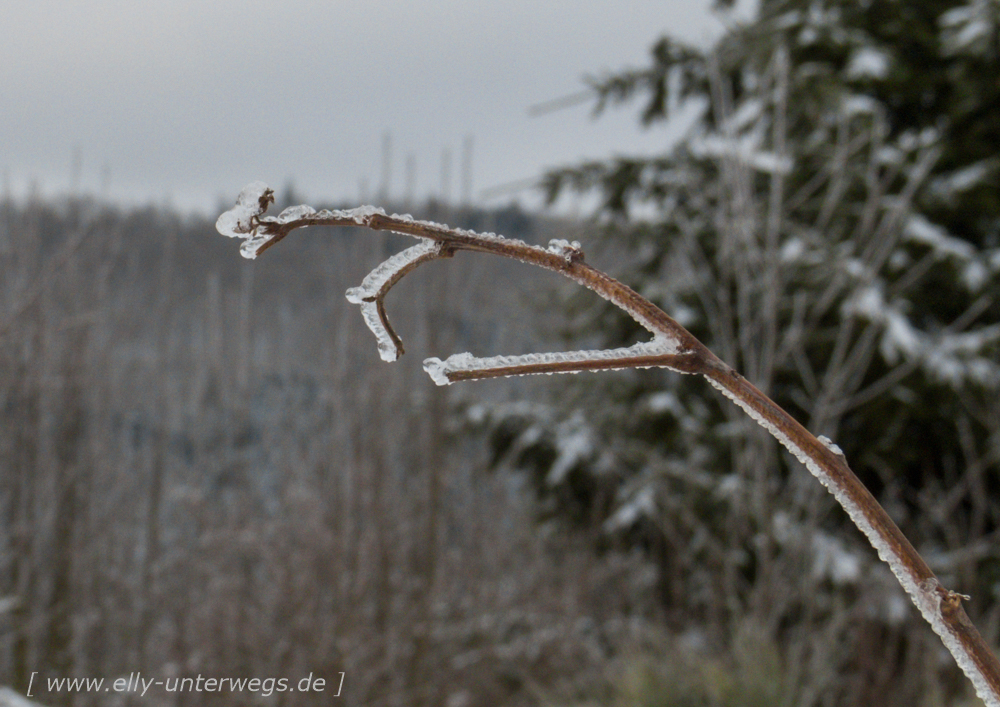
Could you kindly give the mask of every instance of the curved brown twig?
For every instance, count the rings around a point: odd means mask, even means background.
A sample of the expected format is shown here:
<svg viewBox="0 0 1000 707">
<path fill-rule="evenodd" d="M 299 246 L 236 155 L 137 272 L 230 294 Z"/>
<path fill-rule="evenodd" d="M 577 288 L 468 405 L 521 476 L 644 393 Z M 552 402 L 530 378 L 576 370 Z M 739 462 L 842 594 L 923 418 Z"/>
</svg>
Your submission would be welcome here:
<svg viewBox="0 0 1000 707">
<path fill-rule="evenodd" d="M 402 354 L 402 345 L 389 324 L 383 299 L 394 284 L 419 265 L 463 250 L 490 253 L 556 271 L 614 303 L 653 334 L 653 340 L 624 349 L 485 358 L 460 353 L 445 360 L 427 359 L 425 367 L 437 384 L 501 376 L 636 367 L 665 367 L 678 372 L 702 375 L 774 436 L 827 487 L 890 568 L 974 686 L 984 703 L 1000 707 L 1000 662 L 965 613 L 961 601 L 969 598 L 944 588 L 918 552 L 850 468 L 840 449 L 827 439 L 814 436 L 773 401 L 715 355 L 665 312 L 624 284 L 585 263 L 578 245 L 554 240 L 547 249 L 491 234 L 480 234 L 382 212 L 369 206 L 347 211 L 316 211 L 308 207 L 294 207 L 273 218 L 263 216 L 274 194 L 259 181 L 245 188 L 234 208 L 220 216 L 216 227 L 225 235 L 247 238 L 242 250 L 245 257 L 255 257 L 299 227 L 315 226 L 360 226 L 378 230 L 387 230 L 421 239 L 421 244 L 388 259 L 368 276 L 362 286 L 348 291 L 348 299 L 362 305 L 366 321 L 377 337 L 381 356 L 390 361 Z"/>
</svg>

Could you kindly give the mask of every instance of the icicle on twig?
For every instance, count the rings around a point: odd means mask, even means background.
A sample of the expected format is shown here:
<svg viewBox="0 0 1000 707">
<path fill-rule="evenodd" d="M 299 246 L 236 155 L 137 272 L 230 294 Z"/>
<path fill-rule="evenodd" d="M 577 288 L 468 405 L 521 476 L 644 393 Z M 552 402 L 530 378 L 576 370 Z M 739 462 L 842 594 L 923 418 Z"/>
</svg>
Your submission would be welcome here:
<svg viewBox="0 0 1000 707">
<path fill-rule="evenodd" d="M 421 264 L 463 250 L 492 253 L 558 272 L 614 303 L 654 335 L 651 341 L 621 349 L 481 358 L 465 354 L 425 361 L 425 368 L 437 384 L 499 376 L 657 366 L 683 373 L 700 374 L 769 432 L 802 463 L 830 491 L 887 564 L 988 706 L 1000 707 L 1000 662 L 961 607 L 966 596 L 944 588 L 918 552 L 853 472 L 839 447 L 826 437 L 817 438 L 757 388 L 721 360 L 671 317 L 627 286 L 585 263 L 579 244 L 553 240 L 547 249 L 492 234 L 480 234 L 401 216 L 387 216 L 382 210 L 367 206 L 347 211 L 316 211 L 309 206 L 291 207 L 275 218 L 262 215 L 273 200 L 273 192 L 263 182 L 254 182 L 242 191 L 235 207 L 218 217 L 217 228 L 221 234 L 246 239 L 240 253 L 252 259 L 297 228 L 320 225 L 333 226 L 361 226 L 377 230 L 388 230 L 422 239 L 421 243 L 388 259 L 367 276 L 361 286 L 348 291 L 348 299 L 361 305 L 365 321 L 375 334 L 382 359 L 395 360 L 404 350 L 389 324 L 383 298 L 397 281 Z"/>
</svg>

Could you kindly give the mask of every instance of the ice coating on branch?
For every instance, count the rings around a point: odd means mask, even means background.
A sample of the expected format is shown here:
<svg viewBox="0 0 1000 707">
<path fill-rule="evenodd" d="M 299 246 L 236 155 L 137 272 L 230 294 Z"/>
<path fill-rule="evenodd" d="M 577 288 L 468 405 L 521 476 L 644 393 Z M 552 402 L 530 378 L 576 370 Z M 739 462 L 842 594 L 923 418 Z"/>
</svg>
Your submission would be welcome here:
<svg viewBox="0 0 1000 707">
<path fill-rule="evenodd" d="M 378 350 L 381 360 L 394 363 L 398 358 L 399 354 L 395 343 L 382 322 L 375 302 L 360 302 L 362 315 L 366 324 L 376 337 Z"/>
<path fill-rule="evenodd" d="M 845 456 L 843 452 L 839 446 L 830 439 L 824 435 L 820 435 L 817 439 L 832 452 L 837 455 L 843 457 Z"/>
<path fill-rule="evenodd" d="M 510 238 L 491 232 L 480 232 L 458 228 L 453 228 L 446 224 L 432 221 L 415 219 L 409 214 L 393 214 L 391 218 L 408 223 L 425 227 L 438 231 L 445 232 L 450 236 L 466 237 L 470 240 L 509 244 L 533 249 L 542 252 L 547 252 L 541 246 L 529 244 L 522 240 Z M 376 209 L 375 213 L 385 213 L 380 209 Z M 520 259 L 516 254 L 510 256 L 516 259 Z M 375 207 L 360 207 L 360 209 L 369 209 Z M 392 226 L 386 226 L 386 230 L 392 230 Z M 413 235 L 409 233 L 405 235 Z"/>
<path fill-rule="evenodd" d="M 397 253 L 379 265 L 366 276 L 359 287 L 349 289 L 346 294 L 348 301 L 358 304 L 375 297 L 386 283 L 398 274 L 403 269 L 425 256 L 438 253 L 441 246 L 440 242 L 421 238 L 420 243 Z"/>
<path fill-rule="evenodd" d="M 266 183 L 259 181 L 255 181 L 246 186 L 239 194 L 235 206 L 219 216 L 216 223 L 216 228 L 219 233 L 229 237 L 248 238 L 255 228 L 254 217 L 258 216 L 263 213 L 268 203 L 273 202 L 273 193 Z"/>
<path fill-rule="evenodd" d="M 270 240 L 269 236 L 258 235 L 257 229 L 259 216 L 264 213 L 268 205 L 274 201 L 273 191 L 263 181 L 255 181 L 246 186 L 239 194 L 235 206 L 219 216 L 216 223 L 216 229 L 220 234 L 230 237 L 244 238 L 245 242 L 241 246 L 241 253 L 245 258 L 254 259 L 260 247 Z"/>
<path fill-rule="evenodd" d="M 255 234 L 248 237 L 240 247 L 240 252 L 243 257 L 247 259 L 255 259 L 257 256 L 261 247 L 272 239 L 268 236 L 260 236 Z"/>
<path fill-rule="evenodd" d="M 877 531 L 863 511 L 848 494 L 810 454 L 795 443 L 781 430 L 752 407 L 715 380 L 708 378 L 709 382 L 764 428 L 799 460 L 834 496 L 855 524 L 865 535 L 881 560 L 887 564 L 911 599 L 975 687 L 978 695 L 989 705 L 999 705 L 992 695 L 985 677 L 966 652 L 943 618 L 940 605 L 941 598 L 937 591 L 939 584 L 933 579 L 918 581 L 889 542 Z M 820 442 L 829 449 L 833 442 L 825 443 L 821 437 Z"/>
<path fill-rule="evenodd" d="M 436 357 L 427 358 L 423 363 L 423 367 L 435 384 L 439 386 L 444 386 L 452 384 L 447 376 L 448 372 L 459 370 L 465 370 L 471 361 L 484 360 L 473 357 L 469 352 L 454 354 L 444 361 Z"/>
<path fill-rule="evenodd" d="M 370 205 L 365 205 L 348 210 L 339 212 L 353 219 L 358 225 L 365 223 L 365 221 L 375 215 L 385 215 L 384 209 Z"/>
<path fill-rule="evenodd" d="M 549 241 L 547 250 L 566 259 L 568 262 L 583 259 L 583 252 L 579 241 L 570 241 L 563 239 L 553 239 Z"/>
<path fill-rule="evenodd" d="M 424 361 L 424 369 L 437 385 L 448 385 L 452 382 L 448 377 L 448 373 L 487 371 L 503 368 L 527 366 L 538 366 L 565 363 L 582 363 L 595 362 L 603 365 L 598 370 L 604 370 L 625 367 L 629 365 L 619 360 L 641 357 L 676 354 L 676 348 L 669 339 L 657 337 L 648 342 L 644 342 L 625 348 L 548 353 L 536 353 L 521 355 L 478 358 L 469 353 L 454 354 L 443 361 L 437 358 L 429 358 Z M 572 372 L 577 371 L 524 371 L 510 375 L 526 375 L 539 373 Z"/>
<path fill-rule="evenodd" d="M 310 206 L 306 205 L 289 206 L 281 212 L 277 218 L 277 223 L 286 223 L 316 214 L 316 210 Z"/>
<path fill-rule="evenodd" d="M 383 322 L 378 310 L 378 298 L 384 295 L 383 289 L 406 269 L 423 258 L 436 255 L 440 252 L 441 243 L 428 239 L 420 239 L 420 243 L 394 255 L 382 263 L 367 275 L 360 286 L 346 290 L 346 297 L 349 302 L 360 305 L 365 322 L 376 338 L 379 353 L 382 360 L 389 362 L 397 360 L 400 353 L 395 342 Z M 357 218 L 367 218 L 372 214 L 364 211 Z M 374 207 L 362 207 L 369 210 Z"/>
<path fill-rule="evenodd" d="M 306 221 L 301 225 L 304 227 L 310 225 L 310 222 L 333 219 L 344 221 L 352 221 L 359 225 L 364 225 L 374 215 L 385 215 L 384 210 L 378 207 L 367 205 L 345 210 L 337 209 L 333 210 L 327 209 L 318 211 L 307 205 L 299 205 L 286 208 L 276 217 L 260 217 L 260 223 L 270 223 L 285 224 L 295 221 Z M 399 217 L 395 217 L 406 221 L 406 217 Z"/>
</svg>

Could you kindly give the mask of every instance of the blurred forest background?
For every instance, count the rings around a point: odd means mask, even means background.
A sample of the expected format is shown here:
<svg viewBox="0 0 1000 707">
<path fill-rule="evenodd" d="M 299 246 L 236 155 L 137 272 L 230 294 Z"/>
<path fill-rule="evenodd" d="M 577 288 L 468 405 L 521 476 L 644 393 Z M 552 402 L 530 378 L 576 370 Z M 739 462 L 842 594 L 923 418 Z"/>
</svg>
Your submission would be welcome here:
<svg viewBox="0 0 1000 707">
<path fill-rule="evenodd" d="M 0 202 L 0 680 L 23 694 L 34 670 L 45 676 L 172 676 L 344 678 L 346 705 L 942 705 L 968 702 L 970 687 L 892 577 L 822 487 L 758 428 L 702 382 L 656 370 L 434 387 L 419 368 L 422 357 L 464 351 L 493 354 L 628 344 L 641 335 L 627 317 L 539 272 L 466 254 L 423 268 L 400 285 L 387 303 L 410 355 L 387 367 L 344 292 L 407 239 L 365 232 L 309 230 L 248 263 L 207 222 L 155 209 L 126 211 L 83 198 Z M 1000 80 L 1000 6 L 993 0 L 929 0 L 914 3 L 763 0 L 755 21 L 734 27 L 710 50 L 666 38 L 653 47 L 648 64 L 590 80 L 596 110 L 635 104 L 651 130 L 672 119 L 687 121 L 686 138 L 662 154 L 613 158 L 552 171 L 542 182 L 554 200 L 571 189 L 600 198 L 588 223 L 428 203 L 413 215 L 541 243 L 554 237 L 582 240 L 589 258 L 658 303 L 816 433 L 829 435 L 946 584 L 973 597 L 966 608 L 989 642 L 1000 644 Z M 145 698 L 48 692 L 36 685 L 38 701 L 50 704 L 245 704 L 246 695 L 156 693 Z M 330 695 L 276 694 L 262 702 L 327 705 Z"/>
</svg>

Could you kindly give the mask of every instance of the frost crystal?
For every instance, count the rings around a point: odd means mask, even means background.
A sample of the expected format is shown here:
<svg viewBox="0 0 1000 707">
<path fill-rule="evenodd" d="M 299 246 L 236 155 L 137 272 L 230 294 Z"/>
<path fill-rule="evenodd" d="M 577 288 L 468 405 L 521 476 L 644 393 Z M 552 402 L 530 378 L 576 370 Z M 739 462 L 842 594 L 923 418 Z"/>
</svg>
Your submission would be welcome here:
<svg viewBox="0 0 1000 707">
<path fill-rule="evenodd" d="M 350 215 L 358 225 L 363 224 L 366 220 L 375 215 L 386 215 L 383 209 L 369 205 L 352 209 L 344 213 Z"/>
<path fill-rule="evenodd" d="M 259 236 L 255 234 L 248 237 L 241 246 L 240 251 L 242 256 L 247 259 L 255 259 L 261 247 L 265 244 L 270 241 L 270 237 L 264 236 Z"/>
<path fill-rule="evenodd" d="M 449 365 L 454 364 L 457 357 L 465 356 L 472 357 L 467 353 L 450 356 L 447 362 L 441 360 L 435 357 L 426 359 L 423 363 L 423 367 L 435 384 L 439 386 L 449 385 L 451 382 L 446 375 L 449 370 Z"/>
<path fill-rule="evenodd" d="M 360 287 L 347 289 L 346 296 L 349 302 L 360 305 L 365 322 L 376 338 L 380 357 L 385 361 L 391 362 L 397 360 L 399 353 L 391 335 L 383 323 L 378 310 L 377 298 L 387 284 L 399 276 L 401 272 L 421 259 L 439 253 L 441 243 L 428 239 L 421 239 L 419 244 L 398 253 L 386 260 L 366 276 Z M 357 220 L 369 217 L 373 213 L 366 210 L 374 207 L 363 207 L 366 211 L 354 210 L 357 214 L 351 216 Z"/>
<path fill-rule="evenodd" d="M 335 219 L 343 221 L 350 220 L 359 225 L 364 225 L 373 215 L 385 215 L 384 210 L 370 205 L 360 206 L 352 209 L 344 210 L 337 209 L 333 210 L 326 209 L 318 211 L 307 205 L 300 205 L 286 208 L 276 217 L 261 217 L 261 223 L 273 223 L 284 224 L 294 221 L 304 221 L 303 227 L 310 225 L 310 222 L 331 219 Z"/>
<path fill-rule="evenodd" d="M 316 213 L 315 209 L 307 205 L 300 205 L 296 206 L 291 206 L 285 209 L 277 216 L 277 223 L 287 223 Z"/>
<path fill-rule="evenodd" d="M 553 239 L 549 241 L 547 250 L 566 259 L 568 262 L 582 258 L 582 254 L 581 244 L 577 241 L 568 241 L 564 239 Z"/>
<path fill-rule="evenodd" d="M 228 237 L 249 238 L 254 229 L 253 218 L 260 215 L 263 211 L 261 200 L 266 200 L 270 190 L 266 183 L 258 180 L 248 185 L 240 192 L 235 206 L 222 214 L 217 219 L 216 228 L 219 233 Z"/>
<path fill-rule="evenodd" d="M 670 339 L 658 337 L 651 341 L 636 344 L 630 347 L 614 349 L 548 353 L 537 353 L 515 356 L 500 356 L 481 358 L 475 357 L 469 353 L 455 354 L 443 361 L 437 358 L 429 358 L 424 361 L 424 369 L 438 386 L 451 384 L 448 373 L 471 372 L 482 372 L 505 368 L 546 365 L 568 363 L 592 363 L 603 364 L 594 370 L 629 367 L 627 360 L 639 357 L 669 355 L 678 352 L 675 343 Z M 509 375 L 526 375 L 540 373 L 550 373 L 563 371 L 523 371 Z"/>
<path fill-rule="evenodd" d="M 296 226 L 308 226 L 313 222 L 328 219 L 351 220 L 362 226 L 374 215 L 385 215 L 383 210 L 373 206 L 363 206 L 349 210 L 324 210 L 319 212 L 307 205 L 292 206 L 285 209 L 276 217 L 263 215 L 269 203 L 274 202 L 273 191 L 263 182 L 257 181 L 248 185 L 240 192 L 235 206 L 219 216 L 216 223 L 216 229 L 222 235 L 241 238 L 245 240 L 241 247 L 241 254 L 248 259 L 255 259 L 260 249 L 271 240 L 272 236 L 259 234 L 258 227 L 263 224 L 277 224 L 281 225 L 297 222 Z M 400 217 L 406 220 L 410 217 Z"/>
<path fill-rule="evenodd" d="M 843 457 L 844 454 L 840 447 L 827 437 L 823 435 L 819 435 L 817 439 L 832 452 L 837 455 Z"/>
<path fill-rule="evenodd" d="M 420 239 L 420 243 L 404 250 L 392 256 L 369 273 L 364 279 L 360 287 L 352 288 L 347 291 L 347 300 L 353 303 L 359 304 L 376 296 L 383 286 L 405 268 L 425 256 L 437 253 L 440 249 L 440 243 L 429 239 Z"/>
<path fill-rule="evenodd" d="M 398 352 L 395 343 L 382 322 L 376 302 L 360 302 L 363 319 L 376 338 L 378 351 L 381 359 L 387 362 L 392 362 L 398 359 Z"/>
<path fill-rule="evenodd" d="M 240 192 L 235 206 L 218 217 L 215 228 L 221 235 L 246 239 L 241 248 L 241 253 L 245 258 L 254 259 L 260 247 L 269 241 L 270 237 L 258 235 L 255 220 L 265 211 L 267 204 L 273 201 L 273 194 L 265 182 L 255 181 L 248 185 Z"/>
</svg>

